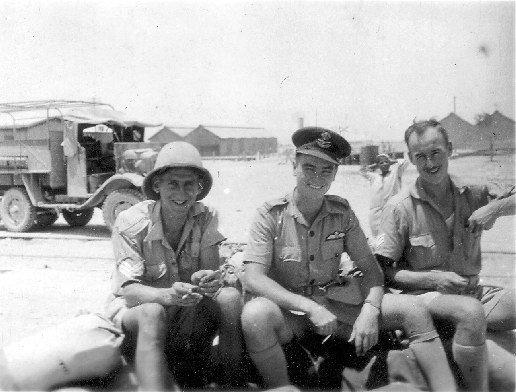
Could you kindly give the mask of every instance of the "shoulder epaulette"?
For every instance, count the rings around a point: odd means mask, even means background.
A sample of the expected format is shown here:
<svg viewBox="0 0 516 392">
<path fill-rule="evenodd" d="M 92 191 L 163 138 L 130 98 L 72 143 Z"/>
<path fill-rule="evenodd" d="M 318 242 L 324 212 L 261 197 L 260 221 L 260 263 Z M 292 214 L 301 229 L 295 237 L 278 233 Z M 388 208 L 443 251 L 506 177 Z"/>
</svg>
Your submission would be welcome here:
<svg viewBox="0 0 516 392">
<path fill-rule="evenodd" d="M 261 206 L 264 208 L 268 211 L 272 209 L 273 207 L 281 205 L 287 204 L 288 202 L 287 196 L 283 196 L 283 197 L 275 199 L 266 202 Z"/>
<path fill-rule="evenodd" d="M 125 234 L 129 236 L 134 235 L 142 231 L 147 225 L 150 220 L 147 212 L 150 207 L 150 205 L 154 203 L 154 201 L 148 200 L 139 203 L 133 206 L 128 209 L 121 212 L 117 218 L 116 223 L 116 227 L 119 232 Z"/>
<path fill-rule="evenodd" d="M 337 195 L 326 195 L 325 197 L 328 201 L 332 203 L 336 203 L 342 205 L 346 208 L 349 208 L 350 206 L 348 200 Z"/>
</svg>

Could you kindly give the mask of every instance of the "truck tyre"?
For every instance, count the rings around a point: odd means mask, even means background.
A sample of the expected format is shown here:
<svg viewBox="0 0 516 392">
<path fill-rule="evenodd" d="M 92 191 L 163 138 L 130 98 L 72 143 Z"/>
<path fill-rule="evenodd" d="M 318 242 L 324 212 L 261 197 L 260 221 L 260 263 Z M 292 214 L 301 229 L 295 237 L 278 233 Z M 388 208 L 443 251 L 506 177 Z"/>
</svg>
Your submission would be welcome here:
<svg viewBox="0 0 516 392">
<path fill-rule="evenodd" d="M 146 199 L 138 189 L 123 188 L 125 189 L 119 189 L 112 192 L 107 196 L 103 204 L 102 208 L 104 220 L 110 231 L 113 228 L 116 218 L 120 212 L 125 210 L 134 205 Z"/>
<path fill-rule="evenodd" d="M 66 210 L 62 210 L 62 214 L 65 220 L 70 226 L 74 227 L 78 227 L 86 225 L 90 221 L 93 216 L 94 212 L 94 208 L 88 208 L 90 209 L 74 210 L 70 211 Z"/>
<path fill-rule="evenodd" d="M 59 217 L 59 213 L 52 209 L 41 208 L 37 208 L 36 211 L 37 216 L 36 217 L 36 226 L 40 228 L 44 228 L 50 226 L 56 222 Z"/>
<path fill-rule="evenodd" d="M 10 188 L 3 194 L 0 210 L 0 216 L 4 226 L 8 231 L 15 232 L 25 232 L 31 230 L 36 223 L 36 207 L 32 205 L 27 192 L 24 188 Z"/>
</svg>

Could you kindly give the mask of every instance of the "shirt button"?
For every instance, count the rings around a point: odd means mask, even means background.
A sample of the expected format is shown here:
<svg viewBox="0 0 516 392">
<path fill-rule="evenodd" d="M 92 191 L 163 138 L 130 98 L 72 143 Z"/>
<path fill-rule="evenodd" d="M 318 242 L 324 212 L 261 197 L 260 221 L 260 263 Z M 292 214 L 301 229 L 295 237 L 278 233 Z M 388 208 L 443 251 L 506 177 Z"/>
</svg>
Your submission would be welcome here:
<svg viewBox="0 0 516 392">
<path fill-rule="evenodd" d="M 313 261 L 314 259 L 314 255 L 310 255 L 309 259 L 311 260 L 309 261 Z"/>
<path fill-rule="evenodd" d="M 312 237 L 315 235 L 314 231 L 312 230 L 309 231 L 309 236 Z"/>
</svg>

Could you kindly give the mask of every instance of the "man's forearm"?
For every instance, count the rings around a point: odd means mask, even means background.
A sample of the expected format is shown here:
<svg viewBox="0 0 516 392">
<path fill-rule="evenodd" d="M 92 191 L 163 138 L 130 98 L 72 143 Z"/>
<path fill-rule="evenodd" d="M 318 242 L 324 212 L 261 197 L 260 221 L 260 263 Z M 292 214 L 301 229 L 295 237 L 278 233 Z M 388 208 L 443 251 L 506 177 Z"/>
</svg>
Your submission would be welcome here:
<svg viewBox="0 0 516 392">
<path fill-rule="evenodd" d="M 430 271 L 412 271 L 385 266 L 384 269 L 388 284 L 393 287 L 399 289 L 407 290 L 430 289 L 435 289 L 435 284 L 434 273 Z"/>
<path fill-rule="evenodd" d="M 303 311 L 301 312 L 309 313 L 310 308 L 316 303 L 301 295 L 295 294 L 289 291 L 279 284 L 265 275 L 258 275 L 258 274 L 250 276 L 247 272 L 244 274 L 245 284 L 245 289 L 257 295 L 268 298 L 282 308 L 292 310 Z"/>
<path fill-rule="evenodd" d="M 160 304 L 164 306 L 170 306 L 171 302 L 171 293 L 170 289 L 162 289 L 145 286 L 141 284 L 137 283 L 132 283 L 122 288 L 122 293 L 126 301 L 128 307 L 133 307 L 138 306 L 145 303 L 156 303 Z"/>
</svg>

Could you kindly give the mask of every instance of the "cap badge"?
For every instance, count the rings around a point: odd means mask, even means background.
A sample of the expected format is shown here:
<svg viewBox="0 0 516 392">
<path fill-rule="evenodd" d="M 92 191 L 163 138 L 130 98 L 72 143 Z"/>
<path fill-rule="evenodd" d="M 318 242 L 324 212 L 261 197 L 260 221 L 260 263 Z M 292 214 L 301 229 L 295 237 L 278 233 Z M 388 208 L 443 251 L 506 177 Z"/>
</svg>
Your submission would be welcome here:
<svg viewBox="0 0 516 392">
<path fill-rule="evenodd" d="M 330 133 L 326 131 L 322 133 L 321 134 L 316 140 L 317 145 L 322 148 L 327 149 L 331 147 L 331 135 L 329 134 Z"/>
</svg>

